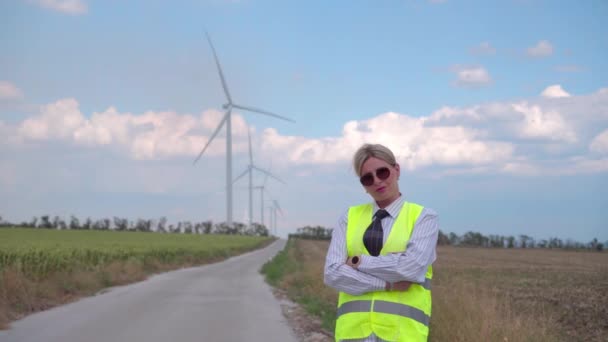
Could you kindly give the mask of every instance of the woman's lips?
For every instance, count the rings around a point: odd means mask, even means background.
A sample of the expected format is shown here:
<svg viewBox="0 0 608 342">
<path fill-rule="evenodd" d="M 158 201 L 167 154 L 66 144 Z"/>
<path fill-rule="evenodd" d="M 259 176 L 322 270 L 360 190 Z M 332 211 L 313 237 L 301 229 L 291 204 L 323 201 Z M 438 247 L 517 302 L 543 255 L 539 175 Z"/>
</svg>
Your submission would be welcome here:
<svg viewBox="0 0 608 342">
<path fill-rule="evenodd" d="M 386 187 L 380 187 L 376 189 L 376 192 L 380 192 L 381 193 L 385 191 Z"/>
</svg>

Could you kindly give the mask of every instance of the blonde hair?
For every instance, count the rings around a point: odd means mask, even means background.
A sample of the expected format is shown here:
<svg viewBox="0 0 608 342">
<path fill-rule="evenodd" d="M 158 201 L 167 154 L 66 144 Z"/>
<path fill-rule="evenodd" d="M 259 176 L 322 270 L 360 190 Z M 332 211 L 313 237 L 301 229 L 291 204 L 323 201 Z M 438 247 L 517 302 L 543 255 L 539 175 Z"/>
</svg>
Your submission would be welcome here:
<svg viewBox="0 0 608 342">
<path fill-rule="evenodd" d="M 396 160 L 394 155 L 390 149 L 383 145 L 379 144 L 365 144 L 359 148 L 354 155 L 353 160 L 353 166 L 357 176 L 362 176 L 360 174 L 362 166 L 369 158 L 374 157 L 382 160 L 393 166 L 396 165 Z"/>
</svg>

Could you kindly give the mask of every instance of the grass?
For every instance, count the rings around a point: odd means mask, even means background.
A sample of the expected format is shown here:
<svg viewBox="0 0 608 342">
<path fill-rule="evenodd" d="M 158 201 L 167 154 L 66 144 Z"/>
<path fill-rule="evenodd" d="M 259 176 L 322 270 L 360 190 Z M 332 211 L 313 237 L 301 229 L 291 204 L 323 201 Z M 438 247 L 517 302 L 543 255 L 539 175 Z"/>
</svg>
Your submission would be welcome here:
<svg viewBox="0 0 608 342">
<path fill-rule="evenodd" d="M 335 323 L 336 312 L 335 308 L 336 298 L 335 291 L 325 286 L 322 279 L 325 254 L 327 248 L 324 243 L 298 239 L 290 239 L 284 250 L 262 268 L 262 273 L 264 273 L 269 283 L 286 291 L 290 298 L 304 307 L 306 311 L 320 318 L 322 322 L 322 327 L 329 331 L 333 331 Z"/>
<path fill-rule="evenodd" d="M 297 264 L 293 258 L 290 258 L 288 254 L 291 249 L 292 251 L 291 245 L 295 240 L 289 240 L 285 248 L 281 251 L 273 258 L 272 262 L 268 262 L 264 264 L 261 270 L 262 273 L 265 274 L 265 278 L 268 283 L 274 286 L 278 285 L 280 280 L 283 279 L 286 274 L 290 274 L 296 271 Z"/>
<path fill-rule="evenodd" d="M 34 229 L 0 229 L 0 329 L 7 329 L 9 322 L 20 318 L 28 314 L 53 307 L 96 292 L 107 287 L 126 284 L 145 279 L 149 274 L 185 267 L 205 264 L 258 248 L 271 242 L 270 238 L 229 235 L 156 234 L 152 233 L 102 231 L 65 231 Z"/>
<path fill-rule="evenodd" d="M 438 259 L 434 265 L 433 296 L 433 309 L 429 341 L 603 341 L 608 334 L 606 319 L 608 315 L 608 253 L 528 249 L 497 249 L 438 247 Z M 300 303 L 310 312 L 322 318 L 326 329 L 333 331 L 337 298 L 337 292 L 323 284 L 323 269 L 328 242 L 295 239 L 290 241 L 280 258 L 283 265 L 289 265 L 279 277 L 271 283 L 285 290 L 293 300 Z"/>
</svg>

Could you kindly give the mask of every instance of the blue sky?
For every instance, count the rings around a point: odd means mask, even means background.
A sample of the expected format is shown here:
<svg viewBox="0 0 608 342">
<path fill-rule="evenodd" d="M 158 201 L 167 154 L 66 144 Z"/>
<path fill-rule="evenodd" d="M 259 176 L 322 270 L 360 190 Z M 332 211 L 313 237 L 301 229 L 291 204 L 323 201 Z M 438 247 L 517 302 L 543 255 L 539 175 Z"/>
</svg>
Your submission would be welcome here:
<svg viewBox="0 0 608 342">
<path fill-rule="evenodd" d="M 349 164 L 352 154 L 364 142 L 382 142 L 394 150 L 402 167 L 401 188 L 406 198 L 437 210 L 443 231 L 461 234 L 471 229 L 487 234 L 530 235 L 538 239 L 557 237 L 587 242 L 594 237 L 608 241 L 608 74 L 607 5 L 606 1 L 402 1 L 398 2 L 186 1 L 13 0 L 0 2 L 0 196 L 0 216 L 15 222 L 46 214 L 97 218 L 119 216 L 131 219 L 167 217 L 171 220 L 225 220 L 225 136 L 223 130 L 197 165 L 191 164 L 221 119 L 224 96 L 204 30 L 210 32 L 235 102 L 268 110 L 295 119 L 295 124 L 237 110 L 233 118 L 233 175 L 238 176 L 247 166 L 247 126 L 252 128 L 254 162 L 285 180 L 287 186 L 268 180 L 265 208 L 276 198 L 284 212 L 278 219 L 281 236 L 305 225 L 333 226 L 348 206 L 368 200 Z M 235 183 L 234 219 L 245 223 L 248 215 L 247 181 Z M 254 221 L 261 221 L 259 192 L 254 193 Z M 261 185 L 265 177 L 256 173 L 253 185 Z"/>
</svg>

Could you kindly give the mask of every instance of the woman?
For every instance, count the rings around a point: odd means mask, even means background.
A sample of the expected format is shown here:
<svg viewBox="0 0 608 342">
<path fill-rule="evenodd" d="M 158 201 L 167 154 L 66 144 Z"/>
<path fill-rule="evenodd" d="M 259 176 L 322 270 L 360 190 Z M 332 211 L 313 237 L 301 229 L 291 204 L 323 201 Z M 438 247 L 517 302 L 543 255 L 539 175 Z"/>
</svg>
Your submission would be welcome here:
<svg viewBox="0 0 608 342">
<path fill-rule="evenodd" d="M 387 147 L 377 144 L 365 144 L 356 151 L 353 160 L 353 167 L 364 189 L 373 199 L 372 203 L 350 207 L 341 217 L 333 234 L 327 255 L 324 276 L 325 284 L 340 291 L 335 334 L 337 341 L 427 341 L 431 311 L 431 297 L 430 284 L 432 277 L 432 264 L 436 258 L 435 250 L 438 233 L 437 215 L 433 210 L 405 201 L 399 189 L 400 167 L 393 154 Z"/>
</svg>

